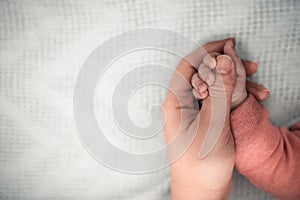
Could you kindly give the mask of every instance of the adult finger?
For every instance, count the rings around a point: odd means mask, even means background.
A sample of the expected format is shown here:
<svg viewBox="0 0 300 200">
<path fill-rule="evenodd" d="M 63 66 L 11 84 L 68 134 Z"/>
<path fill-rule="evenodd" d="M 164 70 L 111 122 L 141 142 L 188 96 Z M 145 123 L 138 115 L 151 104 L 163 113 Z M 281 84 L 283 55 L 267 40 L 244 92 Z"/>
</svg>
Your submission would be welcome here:
<svg viewBox="0 0 300 200">
<path fill-rule="evenodd" d="M 252 76 L 253 74 L 257 72 L 258 66 L 259 65 L 255 62 L 246 60 L 242 60 L 244 66 L 246 71 L 246 75 L 248 76 Z"/>
<path fill-rule="evenodd" d="M 254 82 L 247 80 L 246 85 L 246 89 L 247 87 L 248 92 L 254 96 L 256 100 L 261 101 L 263 101 L 269 98 L 270 94 L 270 91 L 265 88 L 264 85 L 260 84 L 258 84 Z"/>
<path fill-rule="evenodd" d="M 227 38 L 222 40 L 211 42 L 208 43 L 203 46 L 204 49 L 209 53 L 214 52 L 218 52 L 222 54 L 224 53 L 224 48 L 225 44 L 229 41 L 232 41 L 233 45 L 234 48 L 235 44 L 235 38 L 231 37 L 232 38 Z"/>
</svg>

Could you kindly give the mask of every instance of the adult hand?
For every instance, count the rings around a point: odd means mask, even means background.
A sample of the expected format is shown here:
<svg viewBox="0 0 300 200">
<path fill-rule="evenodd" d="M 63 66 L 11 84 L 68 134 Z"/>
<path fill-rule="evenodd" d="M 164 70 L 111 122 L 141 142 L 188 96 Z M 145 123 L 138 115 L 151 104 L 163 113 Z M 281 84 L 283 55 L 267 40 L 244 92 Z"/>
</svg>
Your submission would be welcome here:
<svg viewBox="0 0 300 200">
<path fill-rule="evenodd" d="M 175 137 L 181 137 L 182 142 L 177 144 L 174 148 L 169 149 L 169 155 L 170 161 L 173 161 L 178 149 L 183 150 L 182 154 L 171 166 L 171 181 L 172 195 L 173 199 L 223 199 L 228 197 L 230 191 L 234 162 L 234 143 L 232 135 L 230 131 L 230 123 L 229 119 L 230 105 L 232 94 L 235 84 L 235 69 L 232 61 L 229 57 L 223 56 L 219 58 L 217 64 L 216 70 L 221 72 L 222 67 L 231 66 L 225 73 L 215 74 L 216 83 L 208 89 L 212 95 L 203 101 L 201 110 L 199 111 L 198 103 L 194 98 L 192 94 L 191 80 L 193 75 L 196 71 L 195 67 L 199 66 L 207 52 L 218 52 L 222 54 L 226 42 L 230 41 L 234 42 L 233 38 L 223 40 L 207 43 L 204 47 L 198 49 L 189 55 L 179 63 L 170 86 L 170 90 L 164 102 L 163 106 L 165 117 L 165 122 L 164 131 L 167 144 L 171 143 Z M 208 134 L 207 133 L 210 128 L 211 123 L 217 123 L 222 125 L 217 142 L 209 154 L 202 158 L 199 153 Z M 222 104 L 224 111 L 224 118 L 222 122 L 216 122 L 212 119 L 216 111 L 214 110 L 216 102 L 224 102 L 224 96 L 226 96 L 225 104 Z M 222 80 L 225 86 L 224 91 L 220 90 Z"/>
</svg>

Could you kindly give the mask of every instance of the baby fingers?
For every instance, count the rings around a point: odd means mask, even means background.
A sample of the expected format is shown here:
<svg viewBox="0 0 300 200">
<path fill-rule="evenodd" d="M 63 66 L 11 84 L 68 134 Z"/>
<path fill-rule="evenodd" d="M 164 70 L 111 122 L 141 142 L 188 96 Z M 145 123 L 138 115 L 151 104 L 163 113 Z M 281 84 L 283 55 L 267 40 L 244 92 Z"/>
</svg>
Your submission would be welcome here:
<svg viewBox="0 0 300 200">
<path fill-rule="evenodd" d="M 191 80 L 193 88 L 193 96 L 197 99 L 205 99 L 208 95 L 208 88 L 207 84 L 203 81 L 201 79 L 198 74 L 199 73 L 195 73 L 192 77 L 192 80 Z"/>
<path fill-rule="evenodd" d="M 216 57 L 220 55 L 221 54 L 217 52 L 214 52 L 206 54 L 204 58 L 203 59 L 203 63 L 210 68 L 213 69 L 216 67 Z"/>
<path fill-rule="evenodd" d="M 194 89 L 192 91 L 193 95 L 196 99 L 201 100 L 205 99 L 208 95 L 208 90 L 206 90 L 203 92 L 199 92 L 198 90 Z"/>
<path fill-rule="evenodd" d="M 203 63 L 201 63 L 198 70 L 199 77 L 208 85 L 212 85 L 215 81 L 215 75 L 210 67 L 209 67 Z"/>
</svg>

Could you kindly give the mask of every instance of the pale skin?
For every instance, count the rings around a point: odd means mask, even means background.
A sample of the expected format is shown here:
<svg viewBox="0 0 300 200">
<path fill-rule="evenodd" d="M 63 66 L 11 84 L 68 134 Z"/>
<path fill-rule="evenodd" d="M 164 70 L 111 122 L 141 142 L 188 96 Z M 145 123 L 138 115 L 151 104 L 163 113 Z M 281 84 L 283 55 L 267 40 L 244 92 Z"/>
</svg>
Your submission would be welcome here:
<svg viewBox="0 0 300 200">
<path fill-rule="evenodd" d="M 177 134 L 187 134 L 192 131 L 196 131 L 196 136 L 193 142 L 180 158 L 171 165 L 171 180 L 172 199 L 187 199 L 191 200 L 196 199 L 227 199 L 231 189 L 232 176 L 234 164 L 234 158 L 235 154 L 233 137 L 230 130 L 230 121 L 229 117 L 233 92 L 236 87 L 236 67 L 234 61 L 230 57 L 222 56 L 216 58 L 216 80 L 223 80 L 225 86 L 225 90 L 220 92 L 226 93 L 226 113 L 224 125 L 217 143 L 209 154 L 203 159 L 199 159 L 199 152 L 210 122 L 212 101 L 214 98 L 218 98 L 219 87 L 216 83 L 209 86 L 205 82 L 200 79 L 192 82 L 193 75 L 197 72 L 194 66 L 189 62 L 184 59 L 180 62 L 176 70 L 190 85 L 178 87 L 177 92 L 185 95 L 185 101 L 182 105 L 174 93 L 169 92 L 164 102 L 163 107 L 165 115 L 165 124 L 164 129 L 166 141 L 168 145 Z M 208 53 L 217 52 L 220 54 L 224 54 L 224 47 L 227 42 L 231 41 L 234 47 L 234 39 L 230 38 L 224 40 L 208 43 L 203 47 Z M 247 90 L 259 100 L 263 100 L 267 98 L 269 94 L 265 89 L 252 82 L 247 82 Z M 244 61 L 243 62 L 247 75 L 251 75 L 256 72 L 257 66 L 256 62 Z M 195 106 L 195 102 L 192 100 L 193 94 L 203 100 L 201 111 Z M 206 55 L 199 55 L 202 63 L 208 64 L 208 59 L 203 60 Z M 195 89 L 192 93 L 192 85 Z M 174 80 L 171 84 L 171 89 L 174 82 Z M 184 127 L 182 130 L 180 126 Z"/>
<path fill-rule="evenodd" d="M 246 71 L 244 76 L 244 72 L 237 72 L 237 76 L 239 76 L 239 73 L 242 74 L 237 79 L 235 90 L 233 95 L 241 93 L 242 90 L 245 89 L 251 94 L 255 96 L 258 101 L 264 101 L 269 97 L 270 93 L 262 84 L 258 84 L 254 82 L 246 80 L 245 79 L 245 75 L 252 76 L 257 70 L 258 66 L 255 62 L 248 61 L 244 60 L 240 60 L 237 56 L 234 47 L 231 51 L 229 48 L 227 54 L 231 57 L 235 57 L 234 62 L 237 66 L 242 65 L 239 69 Z M 195 98 L 201 100 L 202 100 L 209 96 L 208 89 L 209 82 L 205 81 L 205 77 L 201 76 L 200 72 L 198 73 L 194 73 L 192 77 L 191 83 L 193 87 L 192 91 Z M 206 55 L 203 60 L 203 64 L 212 68 L 211 65 L 216 62 L 216 57 L 221 54 L 213 52 Z M 234 108 L 241 104 L 241 103 L 244 98 L 237 99 L 236 97 L 236 101 L 232 108 Z M 244 81 L 246 81 L 246 88 L 245 85 Z"/>
</svg>

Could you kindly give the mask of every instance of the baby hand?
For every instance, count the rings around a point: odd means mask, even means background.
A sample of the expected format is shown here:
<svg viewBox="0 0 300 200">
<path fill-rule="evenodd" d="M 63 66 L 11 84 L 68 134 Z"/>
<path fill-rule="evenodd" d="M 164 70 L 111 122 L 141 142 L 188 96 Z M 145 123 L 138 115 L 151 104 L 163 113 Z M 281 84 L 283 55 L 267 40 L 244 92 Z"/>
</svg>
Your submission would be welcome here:
<svg viewBox="0 0 300 200">
<path fill-rule="evenodd" d="M 259 101 L 263 101 L 268 98 L 270 93 L 263 85 L 259 85 L 255 83 L 250 81 L 246 81 L 246 75 L 249 76 L 253 75 L 256 71 L 258 66 L 255 62 L 247 61 L 243 61 L 238 57 L 231 41 L 226 43 L 224 49 L 224 53 L 232 58 L 236 67 L 236 71 L 237 77 L 236 82 L 236 86 L 234 90 L 231 107 L 233 109 L 242 103 L 247 97 L 247 91 L 255 97 Z M 212 70 L 215 70 L 216 61 L 216 57 L 221 54 L 214 52 L 206 55 L 203 60 L 199 67 L 198 72 L 194 74 L 192 78 L 193 94 L 196 99 L 201 99 L 201 100 L 205 99 L 208 95 L 208 86 L 213 84 L 215 80 Z"/>
<path fill-rule="evenodd" d="M 198 73 L 195 73 L 192 78 L 192 84 L 194 88 L 193 91 L 193 95 L 198 99 L 203 99 L 208 96 L 208 92 L 207 88 L 215 82 L 215 76 L 213 72 L 216 66 L 216 58 L 221 54 L 214 52 L 206 55 L 203 60 L 203 63 L 200 64 L 198 71 Z M 236 71 L 236 82 L 235 87 L 233 93 L 231 105 L 231 109 L 233 109 L 240 104 L 247 98 L 246 83 L 246 72 L 243 63 L 240 58 L 238 58 L 234 49 L 232 41 L 228 41 L 224 47 L 224 54 L 231 57 L 235 65 Z M 232 66 L 227 66 L 230 67 Z"/>
</svg>

